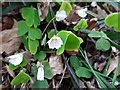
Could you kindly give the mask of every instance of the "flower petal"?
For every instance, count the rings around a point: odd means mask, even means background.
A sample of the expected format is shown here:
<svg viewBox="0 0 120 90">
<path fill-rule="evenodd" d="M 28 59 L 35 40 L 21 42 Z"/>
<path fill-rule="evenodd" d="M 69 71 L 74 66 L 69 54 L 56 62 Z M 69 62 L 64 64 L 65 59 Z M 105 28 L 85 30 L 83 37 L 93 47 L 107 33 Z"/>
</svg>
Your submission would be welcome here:
<svg viewBox="0 0 120 90">
<path fill-rule="evenodd" d="M 81 17 L 83 17 L 83 18 L 87 16 L 87 13 L 86 13 L 88 9 L 87 8 L 83 8 L 85 9 L 77 10 L 77 14 Z"/>
<path fill-rule="evenodd" d="M 96 7 L 97 5 L 97 3 L 96 2 L 92 2 L 91 5 L 92 7 Z"/>
<path fill-rule="evenodd" d="M 57 11 L 56 16 L 56 21 L 60 21 L 64 20 L 67 16 L 65 11 L 63 10 L 59 11 Z"/>
<path fill-rule="evenodd" d="M 56 36 L 54 36 L 47 42 L 50 49 L 55 49 L 53 48 L 59 49 L 63 43 L 60 37 Z"/>
<path fill-rule="evenodd" d="M 8 58 L 10 59 L 9 62 L 14 65 L 16 66 L 20 64 L 23 60 L 23 53 L 18 53 L 18 54 L 7 57 Z"/>
<path fill-rule="evenodd" d="M 40 81 L 44 80 L 44 71 L 43 67 L 40 66 L 38 69 L 37 76 L 37 80 L 41 80 Z"/>
</svg>

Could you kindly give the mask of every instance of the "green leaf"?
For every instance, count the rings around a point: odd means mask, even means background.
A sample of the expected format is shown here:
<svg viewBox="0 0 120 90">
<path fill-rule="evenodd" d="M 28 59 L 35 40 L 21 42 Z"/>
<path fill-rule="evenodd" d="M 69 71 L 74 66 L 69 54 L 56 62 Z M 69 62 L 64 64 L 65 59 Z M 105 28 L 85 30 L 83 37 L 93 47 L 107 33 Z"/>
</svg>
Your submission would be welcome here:
<svg viewBox="0 0 120 90">
<path fill-rule="evenodd" d="M 44 68 L 45 78 L 50 79 L 52 79 L 53 75 L 52 71 L 51 70 L 50 66 L 48 62 L 43 62 Z"/>
<path fill-rule="evenodd" d="M 28 83 L 29 79 L 30 81 L 30 76 L 27 74 L 26 74 L 24 70 L 21 70 L 17 76 L 11 81 L 11 85 L 16 86 L 20 84 L 23 84 Z"/>
<path fill-rule="evenodd" d="M 74 50 L 79 48 L 81 43 L 83 42 L 83 40 L 75 35 L 76 34 L 71 33 L 68 37 L 65 45 L 65 50 Z"/>
<path fill-rule="evenodd" d="M 87 23 L 85 19 L 81 19 L 77 24 L 77 25 L 72 28 L 76 31 L 78 31 L 79 29 L 83 30 L 87 28 L 88 27 Z"/>
<path fill-rule="evenodd" d="M 97 40 L 96 44 L 96 48 L 99 50 L 105 50 L 105 51 L 110 49 L 110 45 L 111 46 L 108 40 L 104 39 L 105 38 L 101 38 Z"/>
<path fill-rule="evenodd" d="M 25 46 L 28 50 L 29 49 L 28 46 L 27 35 L 23 35 L 21 38 L 22 42 Z"/>
<path fill-rule="evenodd" d="M 64 12 L 65 10 L 67 17 L 72 9 L 72 7 L 70 3 L 70 2 L 65 1 L 63 2 L 62 3 L 62 4 L 59 10 L 59 11 L 64 10 Z"/>
<path fill-rule="evenodd" d="M 61 31 L 56 35 L 58 36 L 62 39 L 63 43 L 63 45 L 58 49 L 56 53 L 58 54 L 56 55 L 59 55 L 63 53 L 65 49 L 66 50 L 74 50 L 79 48 L 81 43 L 84 41 L 82 39 L 78 37 L 70 31 L 67 31 L 63 30 Z"/>
<path fill-rule="evenodd" d="M 27 61 L 25 57 L 24 56 L 23 61 L 19 64 L 19 68 L 21 65 L 21 67 L 26 66 L 28 62 Z"/>
<path fill-rule="evenodd" d="M 25 21 L 22 20 L 17 23 L 18 30 L 17 34 L 18 36 L 22 36 L 26 34 L 30 29 L 31 28 L 27 26 L 25 22 Z"/>
<path fill-rule="evenodd" d="M 66 32 L 68 31 L 63 30 L 61 31 L 57 34 L 61 39 L 63 41 L 63 45 L 57 50 L 56 54 L 59 55 L 63 53 L 64 51 L 66 42 L 69 35 L 70 34 Z"/>
<path fill-rule="evenodd" d="M 28 39 L 28 46 L 31 53 L 31 54 L 35 54 L 37 51 L 39 45 L 39 41 L 38 40 L 34 40 Z"/>
<path fill-rule="evenodd" d="M 18 68 L 20 66 L 14 66 L 14 65 L 10 63 L 9 65 L 9 69 L 12 70 L 14 70 Z"/>
<path fill-rule="evenodd" d="M 34 79 L 36 82 L 37 78 L 37 73 L 38 69 L 35 63 L 32 67 L 32 71 L 31 69 L 32 73 L 33 75 L 34 73 Z"/>
<path fill-rule="evenodd" d="M 51 32 L 48 33 L 48 38 L 51 39 L 55 34 L 55 30 L 53 29 L 49 31 Z"/>
<path fill-rule="evenodd" d="M 70 64 L 75 70 L 81 66 L 82 66 L 82 62 L 81 64 L 80 61 L 76 56 L 71 56 L 70 59 Z"/>
<path fill-rule="evenodd" d="M 45 35 L 41 42 L 41 46 L 45 46 L 46 45 L 46 41 L 47 35 L 45 33 Z"/>
<path fill-rule="evenodd" d="M 106 34 L 102 31 L 98 32 L 99 31 L 92 30 L 90 34 L 87 35 L 90 37 L 98 38 L 102 37 L 109 40 L 109 39 Z"/>
<path fill-rule="evenodd" d="M 105 18 L 105 23 L 108 27 L 112 28 L 113 27 L 116 32 L 120 32 L 120 13 L 118 12 L 114 13 L 113 13 L 109 15 Z"/>
<path fill-rule="evenodd" d="M 43 80 L 45 81 L 35 81 L 32 87 L 33 90 L 39 89 L 42 88 L 40 89 L 44 88 L 48 88 L 49 85 L 48 84 L 47 80 Z"/>
<path fill-rule="evenodd" d="M 27 61 L 24 57 L 23 60 L 19 65 L 15 66 L 14 65 L 10 63 L 9 66 L 9 68 L 10 70 L 14 70 L 18 68 L 18 67 L 22 67 L 27 65 L 28 62 Z"/>
<path fill-rule="evenodd" d="M 43 51 L 39 51 L 41 52 L 36 53 L 34 57 L 34 58 L 39 60 L 40 61 L 44 61 L 44 60 L 46 57 L 46 53 Z"/>
<path fill-rule="evenodd" d="M 98 38 L 101 37 L 101 33 L 95 30 L 92 30 L 91 33 L 88 34 L 89 38 L 90 37 Z"/>
<path fill-rule="evenodd" d="M 26 7 L 22 9 L 22 17 L 26 20 L 26 24 L 31 27 L 33 24 L 35 28 L 40 24 L 40 21 L 37 9 L 32 7 Z"/>
<path fill-rule="evenodd" d="M 42 36 L 41 30 L 37 28 L 31 28 L 28 33 L 28 37 L 33 40 L 40 39 Z"/>
<path fill-rule="evenodd" d="M 77 68 L 75 72 L 76 74 L 79 78 L 82 77 L 87 78 L 91 78 L 92 74 L 89 70 L 90 69 L 88 69 L 84 67 L 79 67 L 78 70 Z"/>
</svg>

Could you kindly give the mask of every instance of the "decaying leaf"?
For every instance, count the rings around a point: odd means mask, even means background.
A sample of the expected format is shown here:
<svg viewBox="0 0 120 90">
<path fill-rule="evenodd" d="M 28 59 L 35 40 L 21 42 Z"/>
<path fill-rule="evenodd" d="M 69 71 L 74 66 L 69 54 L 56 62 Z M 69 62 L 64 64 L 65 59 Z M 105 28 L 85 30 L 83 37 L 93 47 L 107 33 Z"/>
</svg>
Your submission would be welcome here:
<svg viewBox="0 0 120 90">
<path fill-rule="evenodd" d="M 11 70 L 10 70 L 8 65 L 6 65 L 6 68 L 11 77 L 14 77 L 15 75 L 15 73 Z"/>
<path fill-rule="evenodd" d="M 64 22 L 66 25 L 75 24 L 80 20 L 80 16 L 79 18 L 78 14 L 76 14 L 76 7 L 74 7 L 71 11 L 69 15 L 66 19 L 65 21 L 64 19 Z"/>
<path fill-rule="evenodd" d="M 108 68 L 107 77 L 113 70 L 114 72 L 115 68 L 117 68 L 119 60 L 119 56 L 115 56 L 111 59 L 110 63 L 109 70 Z"/>
<path fill-rule="evenodd" d="M 77 55 L 79 52 L 77 48 L 76 50 L 70 51 L 66 50 L 66 53 L 69 55 Z"/>
<path fill-rule="evenodd" d="M 21 43 L 21 41 L 19 37 L 17 35 L 17 28 L 15 26 L 17 25 L 13 25 L 13 28 L 11 29 L 7 29 L 5 30 L 0 32 L 0 54 L 3 54 L 1 53 L 6 52 L 8 54 L 10 54 L 18 50 Z M 15 24 L 16 24 L 16 23 L 15 22 Z"/>
<path fill-rule="evenodd" d="M 107 62 L 105 61 L 99 64 L 97 61 L 94 65 L 94 68 L 98 70 L 98 71 L 102 71 L 104 68 Z"/>
<path fill-rule="evenodd" d="M 37 3 L 37 5 L 39 16 L 40 20 L 43 21 L 48 12 L 49 8 L 49 2 L 40 2 L 42 3 Z"/>
<path fill-rule="evenodd" d="M 95 88 L 92 84 L 92 83 L 88 81 L 89 82 L 86 82 L 87 87 L 90 88 L 92 88 L 89 90 L 93 90 L 92 89 Z"/>
<path fill-rule="evenodd" d="M 54 76 L 57 74 L 59 74 L 63 73 L 64 69 L 63 71 L 63 65 L 62 61 L 61 56 L 59 56 L 51 55 L 49 59 L 49 63 Z"/>
<path fill-rule="evenodd" d="M 11 18 L 6 16 L 6 17 L 3 18 L 2 29 L 2 30 L 7 29 L 11 29 L 14 23 L 14 20 Z"/>
</svg>

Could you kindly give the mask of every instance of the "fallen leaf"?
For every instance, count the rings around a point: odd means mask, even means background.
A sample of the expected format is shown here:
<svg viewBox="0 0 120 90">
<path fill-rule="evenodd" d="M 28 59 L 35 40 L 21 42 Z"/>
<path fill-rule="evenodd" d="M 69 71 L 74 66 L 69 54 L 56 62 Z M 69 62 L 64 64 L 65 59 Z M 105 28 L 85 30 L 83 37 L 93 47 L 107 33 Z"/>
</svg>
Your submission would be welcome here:
<svg viewBox="0 0 120 90">
<path fill-rule="evenodd" d="M 87 87 L 91 90 L 94 88 L 95 88 L 90 81 L 87 81 L 86 83 Z"/>
<path fill-rule="evenodd" d="M 20 38 L 17 36 L 17 31 L 18 29 L 16 27 L 16 22 L 15 22 L 12 29 L 5 29 L 5 30 L 0 32 L 0 54 L 2 54 L 4 52 L 8 53 L 6 54 L 11 54 L 18 50 L 20 46 L 21 42 Z"/>
<path fill-rule="evenodd" d="M 42 3 L 37 3 L 38 12 L 40 20 L 43 21 L 45 17 L 46 16 L 47 16 L 49 8 L 49 2 L 40 2 Z"/>
<path fill-rule="evenodd" d="M 5 16 L 7 17 L 3 17 L 2 30 L 7 29 L 11 29 L 14 23 L 14 20 L 12 18 Z"/>
<path fill-rule="evenodd" d="M 106 75 L 107 77 L 112 71 L 116 70 L 114 69 L 118 67 L 119 57 L 120 56 L 115 56 L 111 59 L 110 63 L 110 67 L 109 65 L 108 71 Z"/>
<path fill-rule="evenodd" d="M 66 53 L 69 55 L 76 55 L 80 52 L 77 50 L 79 49 L 70 51 L 66 50 Z"/>
<path fill-rule="evenodd" d="M 91 30 L 96 27 L 97 22 L 97 18 L 93 18 L 87 21 L 88 25 L 87 29 Z"/>
<path fill-rule="evenodd" d="M 75 24 L 80 20 L 80 18 L 78 14 L 76 14 L 76 7 L 73 7 L 73 8 L 70 13 L 68 17 L 67 15 L 66 21 L 65 19 L 64 22 L 66 25 Z"/>
<path fill-rule="evenodd" d="M 49 63 L 53 74 L 55 77 L 56 74 L 60 74 L 63 73 L 64 69 L 63 71 L 63 65 L 62 61 L 61 56 L 59 56 L 51 55 L 49 59 Z"/>
<path fill-rule="evenodd" d="M 15 73 L 11 70 L 10 70 L 8 65 L 6 65 L 6 68 L 11 77 L 14 77 L 15 75 Z"/>
</svg>

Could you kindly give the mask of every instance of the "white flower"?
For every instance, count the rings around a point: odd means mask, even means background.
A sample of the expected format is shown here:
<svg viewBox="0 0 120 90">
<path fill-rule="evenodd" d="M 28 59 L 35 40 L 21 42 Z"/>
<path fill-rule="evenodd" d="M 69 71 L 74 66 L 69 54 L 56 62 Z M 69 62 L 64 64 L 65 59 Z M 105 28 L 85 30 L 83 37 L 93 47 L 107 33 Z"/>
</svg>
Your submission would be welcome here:
<svg viewBox="0 0 120 90">
<path fill-rule="evenodd" d="M 44 80 L 44 68 L 43 70 L 44 66 L 40 63 L 40 67 L 39 65 L 37 75 L 37 80 L 41 80 L 40 81 Z"/>
<path fill-rule="evenodd" d="M 56 21 L 60 21 L 64 20 L 67 16 L 65 11 L 63 10 L 59 11 L 57 11 L 56 16 Z"/>
<path fill-rule="evenodd" d="M 10 59 L 9 62 L 15 66 L 19 65 L 23 60 L 23 54 L 25 53 L 19 53 L 8 57 L 6 57 Z"/>
<path fill-rule="evenodd" d="M 63 45 L 63 43 L 60 37 L 54 35 L 47 43 L 48 43 L 49 48 L 54 49 L 54 48 L 58 49 L 62 46 L 60 45 Z"/>
<path fill-rule="evenodd" d="M 87 13 L 85 13 L 89 10 L 87 8 L 83 8 L 85 9 L 77 10 L 77 14 L 81 17 L 83 17 L 83 18 L 87 16 Z"/>
<path fill-rule="evenodd" d="M 96 2 L 92 2 L 91 5 L 92 7 L 96 7 L 97 5 L 97 3 Z"/>
</svg>

